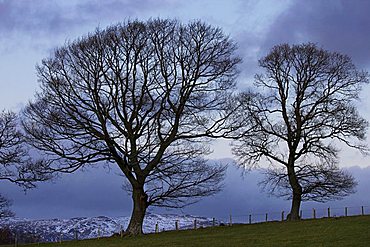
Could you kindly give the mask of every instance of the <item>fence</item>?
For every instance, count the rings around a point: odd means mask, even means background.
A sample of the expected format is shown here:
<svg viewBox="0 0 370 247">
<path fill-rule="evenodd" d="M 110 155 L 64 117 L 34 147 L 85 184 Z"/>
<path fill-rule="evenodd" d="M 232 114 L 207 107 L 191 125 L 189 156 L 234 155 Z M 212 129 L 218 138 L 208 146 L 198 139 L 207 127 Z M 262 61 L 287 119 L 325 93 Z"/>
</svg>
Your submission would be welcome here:
<svg viewBox="0 0 370 247">
<path fill-rule="evenodd" d="M 146 227 L 146 232 L 149 233 L 151 232 L 156 233 L 164 231 L 195 229 L 217 226 L 231 226 L 234 224 L 252 224 L 276 221 L 284 221 L 289 211 L 287 210 L 282 211 L 253 213 L 236 215 L 231 214 L 221 217 L 210 218 L 204 217 L 170 215 L 164 216 L 151 214 L 147 218 L 153 217 L 148 224 L 150 228 Z M 35 227 L 33 235 L 25 235 L 25 231 L 14 231 L 15 235 L 12 241 L 16 245 L 21 242 L 25 242 L 24 238 L 31 242 L 33 237 L 35 242 L 59 242 L 71 240 L 76 240 L 90 238 L 99 238 L 113 235 L 114 234 L 122 236 L 124 225 L 128 225 L 122 219 L 122 217 L 116 217 L 117 220 L 114 226 L 107 227 L 106 220 L 110 220 L 113 218 L 103 217 L 95 217 L 92 226 L 88 229 L 82 229 L 76 221 L 74 225 L 69 225 L 68 230 L 63 232 L 60 227 L 53 230 L 46 224 L 41 228 L 46 230 L 37 232 Z M 299 212 L 302 219 L 313 219 L 337 217 L 343 217 L 361 215 L 370 215 L 370 206 L 354 206 L 350 207 L 338 207 L 320 208 L 304 209 Z M 48 238 L 43 237 L 42 234 L 48 234 Z M 94 224 L 100 220 L 100 224 Z M 89 231 L 88 235 L 83 231 Z M 71 218 L 71 221 L 76 220 Z"/>
<path fill-rule="evenodd" d="M 213 226 L 231 226 L 234 224 L 253 224 L 266 222 L 281 221 L 285 221 L 289 210 L 285 211 L 279 211 L 263 213 L 255 213 L 234 215 L 230 214 L 230 215 L 224 217 L 212 218 L 208 222 L 204 222 L 203 217 L 201 219 L 203 220 L 198 220 L 198 218 L 194 217 L 193 224 L 187 227 L 179 228 L 179 220 L 173 221 L 173 229 L 165 229 L 169 230 L 194 229 Z M 350 216 L 369 215 L 370 213 L 370 206 L 354 206 L 350 207 L 337 207 L 319 208 L 305 209 L 300 211 L 300 219 L 317 219 L 321 218 L 344 217 Z M 154 232 L 160 232 L 161 226 L 157 222 Z"/>
<path fill-rule="evenodd" d="M 319 208 L 305 209 L 300 211 L 300 215 L 301 219 L 316 219 L 320 218 L 341 217 L 361 215 L 366 215 L 370 214 L 370 206 L 354 206 L 350 207 L 337 207 Z M 229 225 L 236 224 L 250 224 L 266 222 L 277 221 L 284 221 L 289 213 L 289 210 L 285 210 L 283 211 L 279 211 L 262 213 L 254 213 L 238 215 L 234 215 L 230 214 L 229 216 L 217 219 L 221 224 Z"/>
</svg>

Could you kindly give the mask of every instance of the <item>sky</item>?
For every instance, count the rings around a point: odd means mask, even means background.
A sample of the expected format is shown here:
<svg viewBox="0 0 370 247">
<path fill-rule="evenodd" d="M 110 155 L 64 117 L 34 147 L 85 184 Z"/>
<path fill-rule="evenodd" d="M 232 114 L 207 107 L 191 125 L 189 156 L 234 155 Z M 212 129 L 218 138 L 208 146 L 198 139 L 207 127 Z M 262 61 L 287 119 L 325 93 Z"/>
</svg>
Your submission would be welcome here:
<svg viewBox="0 0 370 247">
<path fill-rule="evenodd" d="M 358 68 L 370 71 L 370 14 L 370 0 L 312 0 L 308 1 L 292 0 L 124 0 L 85 0 L 0 0 L 0 109 L 19 111 L 30 100 L 38 89 L 35 67 L 44 58 L 50 56 L 55 48 L 99 28 L 130 19 L 146 20 L 150 18 L 175 18 L 183 22 L 200 19 L 212 25 L 220 27 L 238 43 L 238 52 L 243 59 L 238 80 L 238 87 L 242 89 L 252 84 L 254 74 L 259 72 L 258 59 L 266 55 L 273 45 L 284 43 L 292 43 L 313 42 L 328 50 L 335 51 L 349 55 Z M 107 172 L 97 169 L 65 176 L 53 182 L 40 185 L 38 189 L 30 191 L 25 194 L 18 188 L 10 184 L 3 184 L 0 191 L 12 199 L 14 203 L 13 208 L 19 216 L 36 218 L 67 217 L 90 215 L 128 215 L 131 208 L 131 202 L 121 187 L 120 177 L 114 172 Z M 287 202 L 267 197 L 266 193 L 261 193 L 257 187 L 258 173 L 240 178 L 240 171 L 231 166 L 227 178 L 225 192 L 187 208 L 184 212 L 201 214 L 210 212 L 204 208 L 211 207 L 214 214 L 229 211 L 243 212 L 256 209 L 268 210 L 275 207 L 287 207 Z M 340 164 L 359 176 L 369 174 L 370 156 L 365 157 L 357 152 L 343 147 L 340 157 Z M 213 145 L 214 152 L 209 159 L 233 158 L 227 141 L 219 141 Z M 361 114 L 370 121 L 370 86 L 365 86 L 358 107 Z M 359 189 L 353 202 L 361 204 L 360 198 L 369 203 L 370 199 L 363 190 Z M 211 203 L 221 199 L 226 195 L 234 195 L 227 204 Z M 366 188 L 366 179 L 362 178 L 359 188 Z M 233 188 L 233 181 L 239 185 Z"/>
</svg>

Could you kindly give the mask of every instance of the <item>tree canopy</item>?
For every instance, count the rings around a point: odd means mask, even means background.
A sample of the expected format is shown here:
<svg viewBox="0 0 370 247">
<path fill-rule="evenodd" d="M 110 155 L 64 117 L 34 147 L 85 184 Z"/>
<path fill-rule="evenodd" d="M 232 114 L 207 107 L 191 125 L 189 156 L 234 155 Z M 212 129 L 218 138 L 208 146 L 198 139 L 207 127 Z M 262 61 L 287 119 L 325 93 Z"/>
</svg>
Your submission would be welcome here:
<svg viewBox="0 0 370 247">
<path fill-rule="evenodd" d="M 4 180 L 9 181 L 25 188 L 31 188 L 35 187 L 35 182 L 50 179 L 50 174 L 45 173 L 44 168 L 46 164 L 43 160 L 33 158 L 30 153 L 30 148 L 25 141 L 23 134 L 19 125 L 19 121 L 18 117 L 15 113 L 7 111 L 2 111 L 0 114 L 0 180 Z"/>
<path fill-rule="evenodd" d="M 35 188 L 35 182 L 49 180 L 51 177 L 50 173 L 46 172 L 44 168 L 48 164 L 44 161 L 31 156 L 29 144 L 28 146 L 26 142 L 23 134 L 19 125 L 19 121 L 18 117 L 15 113 L 8 111 L 1 111 L 0 114 L 0 180 L 10 182 L 18 185 L 25 189 Z M 0 218 L 14 216 L 14 214 L 10 209 L 12 202 L 0 194 Z"/>
<path fill-rule="evenodd" d="M 233 152 L 238 158 L 241 165 L 248 167 L 254 167 L 265 161 L 269 162 L 270 168 L 267 172 L 267 179 L 262 183 L 276 195 L 283 195 L 292 200 L 291 219 L 299 219 L 299 208 L 302 199 L 321 201 L 340 198 L 353 192 L 356 183 L 351 175 L 338 168 L 338 149 L 336 144 L 340 142 L 366 153 L 368 147 L 364 144 L 368 122 L 358 114 L 355 102 L 359 97 L 362 86 L 368 82 L 368 74 L 357 69 L 348 56 L 338 53 L 325 50 L 312 43 L 307 44 L 293 45 L 284 44 L 273 47 L 268 55 L 259 60 L 259 65 L 266 73 L 256 75 L 255 80 L 256 90 L 241 93 L 236 100 L 240 109 L 234 116 L 233 121 L 242 128 L 237 128 L 238 140 L 233 143 Z"/>
<path fill-rule="evenodd" d="M 191 198 L 197 198 L 217 192 L 220 188 L 225 168 L 207 163 L 204 157 L 210 150 L 208 146 L 209 138 L 222 136 L 227 129 L 225 123 L 228 116 L 225 112 L 225 104 L 235 87 L 236 67 L 240 60 L 235 54 L 236 44 L 219 29 L 198 21 L 182 24 L 175 20 L 166 20 L 156 19 L 144 22 L 140 21 L 130 21 L 100 30 L 71 42 L 56 50 L 52 56 L 43 60 L 37 68 L 37 73 L 42 87 L 34 100 L 25 110 L 23 124 L 28 136 L 29 143 L 41 151 L 50 162 L 50 171 L 71 172 L 89 164 L 98 164 L 102 162 L 118 165 L 126 179 L 129 191 L 131 191 L 134 205 L 131 220 L 127 230 L 131 234 L 140 234 L 146 209 L 150 205 L 161 205 L 176 207 L 192 202 Z"/>
</svg>

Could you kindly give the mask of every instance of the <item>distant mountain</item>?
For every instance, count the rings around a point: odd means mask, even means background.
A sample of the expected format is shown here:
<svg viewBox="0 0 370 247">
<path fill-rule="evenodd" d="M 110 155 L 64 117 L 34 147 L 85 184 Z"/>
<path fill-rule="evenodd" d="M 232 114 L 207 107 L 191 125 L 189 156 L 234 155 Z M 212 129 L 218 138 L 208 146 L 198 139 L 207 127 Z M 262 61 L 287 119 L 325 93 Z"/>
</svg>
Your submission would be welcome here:
<svg viewBox="0 0 370 247">
<path fill-rule="evenodd" d="M 16 218 L 17 217 L 0 219 L 0 228 L 8 228 L 13 232 L 17 233 L 20 239 L 24 235 L 33 236 L 41 242 L 58 242 L 62 237 L 62 240 L 71 240 L 76 238 L 76 233 L 78 239 L 85 239 L 110 236 L 126 228 L 129 222 L 129 217 L 113 217 L 100 216 L 96 217 L 82 217 L 67 219 L 57 219 L 35 220 Z M 158 227 L 160 231 L 175 230 L 175 222 L 178 221 L 178 225 L 180 229 L 189 229 L 194 227 L 194 220 L 197 219 L 197 227 L 205 227 L 213 225 L 212 218 L 199 217 L 188 215 L 162 214 L 147 214 L 144 223 L 143 229 L 144 233 L 148 233 L 155 232 L 155 226 L 158 222 Z"/>
</svg>

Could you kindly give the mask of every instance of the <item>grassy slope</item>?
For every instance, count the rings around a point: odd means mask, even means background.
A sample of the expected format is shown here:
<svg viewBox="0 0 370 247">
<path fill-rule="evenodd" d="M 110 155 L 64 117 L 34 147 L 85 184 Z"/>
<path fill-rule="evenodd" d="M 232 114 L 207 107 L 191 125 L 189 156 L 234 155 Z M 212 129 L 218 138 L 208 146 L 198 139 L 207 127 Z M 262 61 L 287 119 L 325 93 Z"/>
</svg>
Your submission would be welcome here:
<svg viewBox="0 0 370 247">
<path fill-rule="evenodd" d="M 127 246 L 205 246 L 209 247 L 218 246 L 313 246 L 317 247 L 322 246 L 370 246 L 370 216 L 355 216 L 357 217 L 336 218 L 313 220 L 306 220 L 299 222 L 275 222 L 247 225 L 235 225 L 231 227 L 218 227 L 194 230 L 165 232 L 158 234 L 151 234 L 133 238 L 128 237 L 122 239 L 118 237 L 80 241 L 65 242 L 61 244 L 40 244 L 40 246 L 49 247 L 66 246 L 87 246 L 91 247 L 100 246 L 110 247 Z"/>
</svg>

